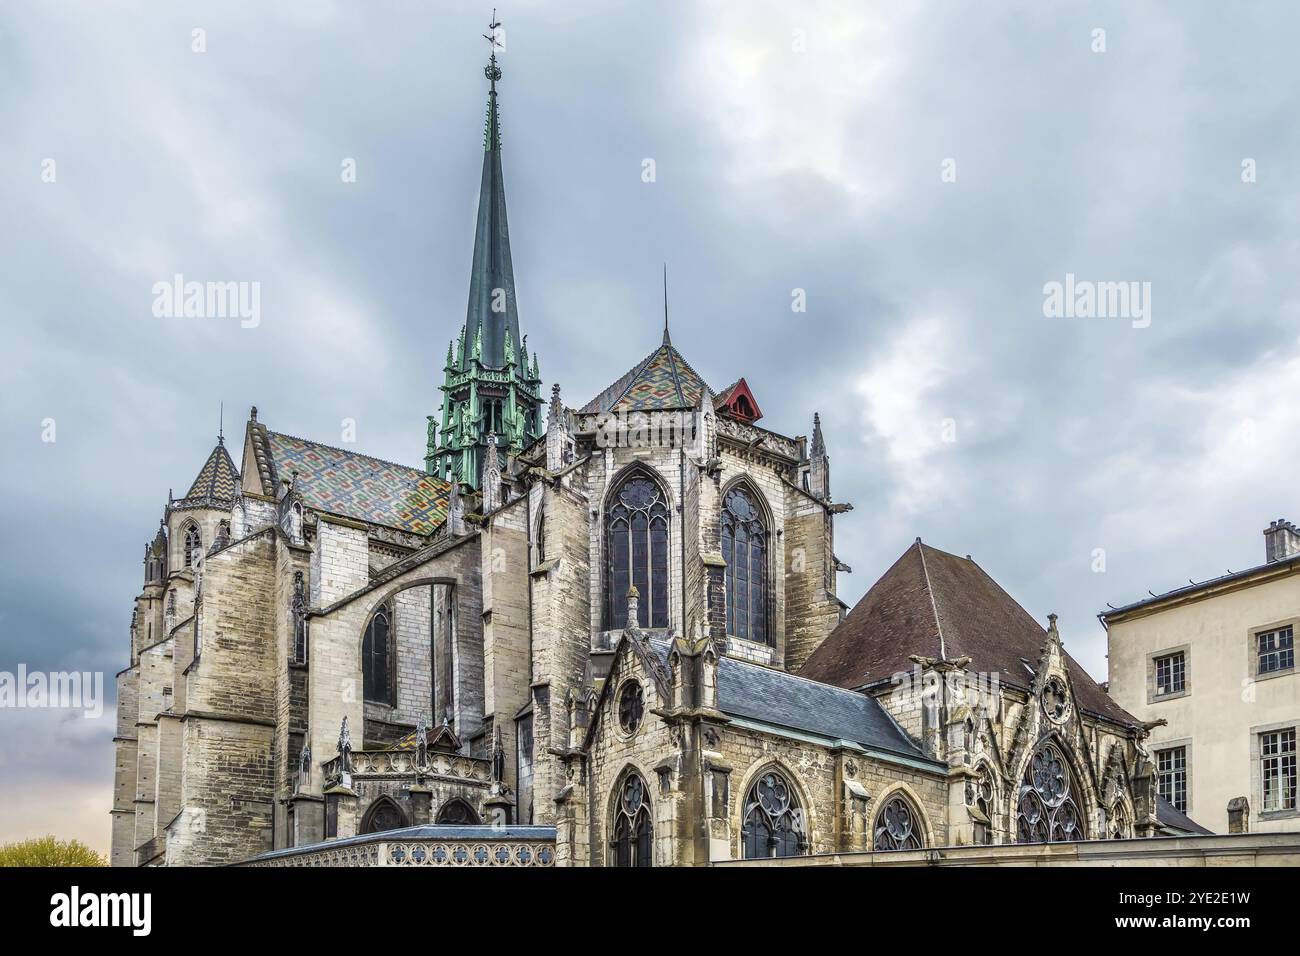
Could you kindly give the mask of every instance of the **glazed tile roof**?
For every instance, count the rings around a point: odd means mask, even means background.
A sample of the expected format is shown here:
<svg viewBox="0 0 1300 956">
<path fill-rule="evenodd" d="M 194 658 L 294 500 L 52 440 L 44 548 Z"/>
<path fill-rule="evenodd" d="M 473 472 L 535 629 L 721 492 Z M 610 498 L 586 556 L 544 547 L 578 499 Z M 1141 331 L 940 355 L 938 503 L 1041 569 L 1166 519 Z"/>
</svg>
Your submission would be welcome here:
<svg viewBox="0 0 1300 956">
<path fill-rule="evenodd" d="M 187 492 L 186 498 L 230 500 L 234 498 L 239 484 L 240 478 L 231 458 L 224 445 L 224 441 L 220 439 Z"/>
<path fill-rule="evenodd" d="M 424 471 L 267 430 L 265 439 L 274 479 L 289 479 L 297 472 L 297 490 L 306 505 L 316 510 L 420 534 L 431 534 L 446 518 L 450 487 L 448 483 Z"/>
<path fill-rule="evenodd" d="M 610 411 L 642 411 L 692 408 L 698 403 L 701 393 L 707 386 L 699 375 L 674 347 L 665 331 L 662 344 L 580 410 L 583 414 Z"/>
<path fill-rule="evenodd" d="M 1039 664 L 1047 631 L 974 561 L 931 548 L 917 540 L 874 585 L 800 669 L 802 677 L 855 689 L 912 669 L 911 655 L 952 659 L 969 655 L 973 672 L 998 673 L 1000 683 L 1027 690 L 1032 681 L 1031 670 Z M 1134 726 L 1139 722 L 1117 704 L 1076 661 L 1066 654 L 1067 670 L 1074 695 L 1083 709 L 1121 725 Z"/>
</svg>

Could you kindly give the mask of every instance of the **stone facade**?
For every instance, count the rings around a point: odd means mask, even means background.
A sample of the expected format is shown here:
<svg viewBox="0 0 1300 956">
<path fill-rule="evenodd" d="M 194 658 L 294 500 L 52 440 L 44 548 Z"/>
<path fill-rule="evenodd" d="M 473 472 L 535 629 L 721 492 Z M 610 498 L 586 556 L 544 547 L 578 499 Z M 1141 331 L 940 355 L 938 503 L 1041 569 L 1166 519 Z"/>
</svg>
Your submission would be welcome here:
<svg viewBox="0 0 1300 956">
<path fill-rule="evenodd" d="M 430 416 L 426 471 L 270 431 L 251 409 L 237 470 L 220 439 L 184 499 L 169 495 L 162 522 L 145 554 L 144 586 L 134 603 L 128 667 L 119 674 L 112 859 L 114 865 L 262 863 L 533 865 L 703 865 L 750 856 L 829 854 L 1015 840 L 1018 783 L 1050 745 L 1084 820 L 1069 836 L 1152 832 L 1140 733 L 1071 705 L 1077 682 L 1047 639 L 1032 687 L 1008 689 L 978 711 L 949 698 L 914 711 L 893 695 L 795 677 L 843 621 L 833 523 L 852 506 L 834 500 L 826 441 L 815 417 L 811 439 L 766 429 L 747 381 L 713 391 L 673 345 L 666 325 L 660 345 L 587 405 L 567 407 L 554 386 L 543 432 L 537 359 L 519 336 L 496 130 L 495 65 L 468 324 L 447 360 L 442 417 Z M 929 679 L 964 665 L 928 657 L 920 666 Z M 1060 719 L 1046 720 L 1040 700 L 1062 698 Z"/>
</svg>

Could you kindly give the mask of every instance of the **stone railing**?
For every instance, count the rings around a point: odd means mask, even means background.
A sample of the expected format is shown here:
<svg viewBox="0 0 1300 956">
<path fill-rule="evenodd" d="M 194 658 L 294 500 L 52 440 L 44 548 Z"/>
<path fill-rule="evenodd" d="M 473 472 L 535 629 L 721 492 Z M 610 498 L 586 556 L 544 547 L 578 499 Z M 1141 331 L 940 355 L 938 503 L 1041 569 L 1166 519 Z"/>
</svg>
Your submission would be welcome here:
<svg viewBox="0 0 1300 956">
<path fill-rule="evenodd" d="M 416 752 L 400 750 L 386 751 L 353 751 L 352 756 L 352 777 L 357 778 L 410 777 L 420 774 L 484 785 L 491 784 L 491 763 L 489 759 L 434 752 L 429 753 L 424 767 L 418 765 Z M 326 780 L 336 780 L 341 776 L 338 756 L 323 764 Z"/>
<path fill-rule="evenodd" d="M 262 854 L 238 865 L 261 867 L 425 867 L 429 866 L 466 867 L 552 867 L 555 862 L 555 828 L 544 826 L 432 826 L 426 825 L 319 843 Z"/>
<path fill-rule="evenodd" d="M 1046 843 L 948 847 L 901 851 L 865 851 L 817 854 L 790 858 L 717 861 L 713 866 L 738 867 L 803 866 L 1000 866 L 1216 866 L 1300 866 L 1300 833 L 1254 833 L 1234 835 L 1205 835 L 1081 841 L 1070 843 Z"/>
<path fill-rule="evenodd" d="M 717 418 L 717 429 L 719 436 L 750 447 L 761 438 L 763 449 L 795 462 L 800 459 L 798 445 L 790 438 L 754 425 L 749 425 L 727 418 Z"/>
</svg>

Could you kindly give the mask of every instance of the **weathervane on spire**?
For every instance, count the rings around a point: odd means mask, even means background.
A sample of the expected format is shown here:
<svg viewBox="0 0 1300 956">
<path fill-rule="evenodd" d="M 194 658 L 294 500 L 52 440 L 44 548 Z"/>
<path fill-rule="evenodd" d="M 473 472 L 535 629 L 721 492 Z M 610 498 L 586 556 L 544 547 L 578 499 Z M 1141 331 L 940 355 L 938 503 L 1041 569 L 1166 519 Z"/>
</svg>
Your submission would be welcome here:
<svg viewBox="0 0 1300 956">
<path fill-rule="evenodd" d="M 490 33 L 482 36 L 489 41 L 491 51 L 489 65 L 484 68 L 485 75 L 491 82 L 494 90 L 496 81 L 500 79 L 503 71 L 497 66 L 496 49 L 505 47 L 498 38 L 498 34 L 501 24 L 496 17 L 495 7 L 493 11 L 492 21 L 489 26 Z"/>
</svg>

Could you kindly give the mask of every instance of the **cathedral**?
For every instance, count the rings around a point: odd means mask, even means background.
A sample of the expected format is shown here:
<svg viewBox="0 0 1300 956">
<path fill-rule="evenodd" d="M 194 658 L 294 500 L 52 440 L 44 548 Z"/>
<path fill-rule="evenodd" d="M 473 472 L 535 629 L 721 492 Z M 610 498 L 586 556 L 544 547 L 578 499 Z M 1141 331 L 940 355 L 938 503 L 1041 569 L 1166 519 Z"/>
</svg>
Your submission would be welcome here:
<svg viewBox="0 0 1300 956">
<path fill-rule="evenodd" d="M 679 866 L 856 852 L 925 853 L 933 848 L 1065 843 L 1189 832 L 1196 826 L 1156 797 L 1146 726 L 1119 707 L 1064 649 L 1054 616 L 1038 623 L 975 562 L 915 540 L 851 611 L 838 597 L 834 523 L 853 508 L 835 497 L 826 438 L 815 414 L 807 437 L 764 428 L 759 397 L 737 368 L 733 383 L 714 389 L 675 346 L 667 325 L 603 392 L 578 403 L 543 385 L 537 355 L 522 336 L 507 222 L 495 52 L 487 68 L 488 104 L 467 317 L 447 349 L 439 407 L 427 419 L 427 458 L 419 469 L 276 431 L 272 409 L 251 408 L 238 447 L 220 437 L 182 498 L 169 497 L 143 558 L 143 587 L 133 603 L 129 665 L 118 676 L 112 864 Z"/>
</svg>

